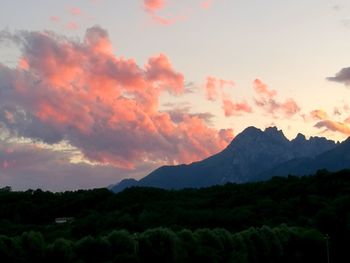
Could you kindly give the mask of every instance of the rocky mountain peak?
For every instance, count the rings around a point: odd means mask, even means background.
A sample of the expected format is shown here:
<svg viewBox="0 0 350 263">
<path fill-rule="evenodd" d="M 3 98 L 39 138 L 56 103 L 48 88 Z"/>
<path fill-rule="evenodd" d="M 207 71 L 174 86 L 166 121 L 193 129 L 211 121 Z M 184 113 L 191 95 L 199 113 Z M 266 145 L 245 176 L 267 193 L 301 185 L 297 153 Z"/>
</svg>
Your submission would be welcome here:
<svg viewBox="0 0 350 263">
<path fill-rule="evenodd" d="M 304 135 L 300 133 L 296 134 L 298 135 L 291 141 L 298 142 L 299 143 L 307 141 L 306 140 L 306 139 L 305 135 Z"/>
<path fill-rule="evenodd" d="M 259 129 L 253 126 L 250 126 L 248 127 L 241 132 L 236 138 L 239 137 L 255 137 L 263 133 L 262 132 L 260 129 Z"/>
<path fill-rule="evenodd" d="M 287 142 L 288 140 L 285 136 L 282 130 L 279 130 L 277 127 L 273 126 L 274 127 L 269 127 L 264 130 L 264 133 L 271 138 L 278 141 L 283 142 Z"/>
</svg>

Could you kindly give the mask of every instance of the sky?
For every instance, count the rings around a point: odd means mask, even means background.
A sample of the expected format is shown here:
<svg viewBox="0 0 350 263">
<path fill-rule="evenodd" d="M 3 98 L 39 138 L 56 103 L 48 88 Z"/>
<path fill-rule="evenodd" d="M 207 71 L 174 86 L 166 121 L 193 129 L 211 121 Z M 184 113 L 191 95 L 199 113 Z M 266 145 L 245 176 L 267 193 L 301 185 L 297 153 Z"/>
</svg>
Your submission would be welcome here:
<svg viewBox="0 0 350 263">
<path fill-rule="evenodd" d="M 58 191 L 104 187 L 126 178 L 141 178 L 159 166 L 194 162 L 221 151 L 246 127 L 255 126 L 261 129 L 275 125 L 283 131 L 287 138 L 292 139 L 300 132 L 308 136 L 323 136 L 340 142 L 350 136 L 350 3 L 345 0 L 175 0 L 62 0 L 58 1 L 36 0 L 2 0 L 0 15 L 0 187 L 9 186 L 16 190 L 35 189 Z"/>
</svg>

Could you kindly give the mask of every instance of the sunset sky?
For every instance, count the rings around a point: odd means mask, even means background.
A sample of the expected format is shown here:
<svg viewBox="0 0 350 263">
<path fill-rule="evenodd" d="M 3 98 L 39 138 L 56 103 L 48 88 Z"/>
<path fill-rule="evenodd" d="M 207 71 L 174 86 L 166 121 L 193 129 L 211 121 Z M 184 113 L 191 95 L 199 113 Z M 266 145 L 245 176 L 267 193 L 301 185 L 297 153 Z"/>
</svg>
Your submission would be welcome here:
<svg viewBox="0 0 350 263">
<path fill-rule="evenodd" d="M 2 0 L 0 12 L 0 187 L 8 185 L 17 190 L 36 188 L 57 191 L 107 186 L 128 177 L 141 178 L 160 165 L 186 163 L 200 160 L 220 151 L 240 132 L 250 125 L 261 129 L 276 125 L 291 140 L 300 132 L 308 136 L 323 136 L 340 142 L 350 135 L 350 3 L 346 0 L 296 0 L 292 1 L 270 0 L 59 0 Z"/>
</svg>

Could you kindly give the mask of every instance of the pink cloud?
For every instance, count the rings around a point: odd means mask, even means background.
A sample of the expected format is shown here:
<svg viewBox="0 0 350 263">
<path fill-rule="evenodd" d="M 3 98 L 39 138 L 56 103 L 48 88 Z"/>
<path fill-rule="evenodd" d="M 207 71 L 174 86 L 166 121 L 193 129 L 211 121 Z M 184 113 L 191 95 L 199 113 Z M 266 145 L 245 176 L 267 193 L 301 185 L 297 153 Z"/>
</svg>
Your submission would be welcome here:
<svg viewBox="0 0 350 263">
<path fill-rule="evenodd" d="M 66 25 L 66 28 L 70 30 L 75 30 L 79 29 L 79 25 L 75 22 L 71 21 L 72 22 L 68 22 Z"/>
<path fill-rule="evenodd" d="M 76 7 L 71 7 L 69 10 L 70 14 L 76 16 L 82 15 L 82 12 L 80 8 Z"/>
<path fill-rule="evenodd" d="M 175 24 L 177 22 L 185 20 L 188 16 L 181 14 L 183 15 L 159 15 L 158 13 L 164 9 L 166 5 L 167 1 L 163 0 L 143 0 L 143 7 L 146 11 L 148 15 L 151 19 L 154 22 L 159 25 L 167 26 Z"/>
<path fill-rule="evenodd" d="M 55 22 L 59 22 L 61 20 L 60 17 L 56 16 L 50 16 L 50 21 Z"/>
<path fill-rule="evenodd" d="M 6 160 L 4 160 L 2 164 L 2 168 L 4 169 L 8 169 L 10 165 L 8 161 Z"/>
<path fill-rule="evenodd" d="M 224 97 L 223 102 L 223 107 L 226 118 L 234 115 L 238 115 L 243 112 L 246 113 L 251 113 L 252 111 L 252 109 L 248 103 L 244 101 L 242 102 L 236 103 L 231 100 L 227 98 L 225 99 Z"/>
<path fill-rule="evenodd" d="M 276 117 L 276 114 L 280 113 L 287 117 L 291 117 L 300 111 L 300 108 L 293 98 L 288 98 L 283 102 L 276 100 L 277 91 L 269 88 L 265 83 L 258 79 L 254 80 L 254 89 L 257 96 L 255 100 L 256 105 Z"/>
<path fill-rule="evenodd" d="M 233 140 L 231 139 L 235 137 L 234 136 L 233 129 L 221 129 L 219 132 L 219 136 L 222 140 L 227 141 Z"/>
<path fill-rule="evenodd" d="M 279 108 L 286 116 L 290 117 L 294 115 L 300 111 L 300 107 L 298 105 L 295 101 L 295 100 L 291 98 L 287 98 L 285 102 L 280 103 Z"/>
<path fill-rule="evenodd" d="M 148 80 L 159 83 L 164 83 L 161 86 L 162 89 L 167 90 L 172 93 L 178 94 L 183 93 L 184 89 L 184 78 L 182 74 L 175 72 L 168 58 L 163 54 L 158 55 L 160 56 L 150 58 L 146 66 L 146 76 Z"/>
<path fill-rule="evenodd" d="M 19 69 L 26 70 L 30 69 L 29 68 L 29 65 L 27 59 L 25 58 L 20 58 L 18 62 L 18 65 L 17 65 Z"/>
<path fill-rule="evenodd" d="M 245 101 L 239 102 L 233 102 L 226 93 L 224 89 L 234 87 L 235 83 L 231 80 L 227 80 L 216 78 L 208 75 L 205 87 L 206 91 L 206 95 L 207 99 L 211 101 L 216 101 L 219 97 L 222 101 L 222 107 L 224 111 L 225 116 L 228 117 L 235 115 L 239 115 L 243 113 L 251 113 L 252 109 L 250 105 Z"/>
<path fill-rule="evenodd" d="M 232 87 L 235 85 L 234 81 L 230 80 L 219 79 L 212 76 L 208 76 L 207 79 L 205 89 L 206 87 L 206 93 L 207 99 L 211 101 L 214 101 L 219 98 L 217 97 L 221 97 L 223 96 L 224 88 L 227 87 Z"/>
<path fill-rule="evenodd" d="M 201 4 L 201 8 L 204 9 L 208 9 L 212 6 L 213 2 L 213 0 L 204 0 L 206 1 L 202 1 Z"/>
<path fill-rule="evenodd" d="M 261 96 L 264 96 L 270 99 L 271 99 L 277 95 L 277 92 L 275 90 L 269 89 L 269 87 L 264 83 L 261 80 L 257 79 L 255 80 L 254 81 L 254 88 L 257 94 Z"/>
<path fill-rule="evenodd" d="M 153 14 L 151 16 L 152 20 L 158 24 L 166 26 L 169 25 L 171 25 L 177 22 L 178 20 L 175 18 L 169 18 L 163 17 Z"/>
<path fill-rule="evenodd" d="M 158 11 L 164 8 L 165 4 L 165 0 L 143 0 L 143 5 L 145 9 L 146 10 L 153 13 L 154 12 Z"/>
<path fill-rule="evenodd" d="M 194 10 L 198 8 L 197 4 L 189 1 L 186 9 L 181 11 L 182 12 L 177 14 L 172 13 L 164 15 L 164 14 L 160 15 L 159 13 L 162 13 L 167 6 L 168 1 L 164 0 L 142 0 L 142 4 L 143 8 L 151 19 L 154 22 L 159 25 L 167 26 L 172 25 L 180 21 L 187 20 L 190 14 Z M 201 0 L 199 7 L 202 9 L 208 10 L 212 5 L 214 1 L 212 0 Z"/>
<path fill-rule="evenodd" d="M 216 152 L 225 147 L 231 139 L 225 132 L 209 127 L 204 119 L 199 116 L 184 113 L 180 121 L 174 122 L 169 113 L 159 111 L 159 98 L 164 93 L 179 96 L 184 93 L 184 76 L 174 69 L 168 57 L 164 53 L 150 58 L 144 67 L 140 67 L 134 60 L 115 56 L 107 32 L 98 26 L 87 30 L 83 41 L 74 41 L 52 32 L 21 32 L 7 37 L 21 40 L 22 57 L 27 61 L 28 71 L 20 68 L 12 69 L 0 64 L 0 120 L 13 135 L 38 140 L 51 144 L 66 141 L 81 151 L 85 158 L 98 163 L 113 165 L 117 167 L 132 168 L 143 162 L 175 163 L 196 161 Z M 6 116 L 5 111 L 13 116 L 11 122 Z"/>
<path fill-rule="evenodd" d="M 208 100 L 215 101 L 218 95 L 217 93 L 216 86 L 216 79 L 212 77 L 209 76 L 207 79 L 206 87 L 207 97 Z"/>
</svg>

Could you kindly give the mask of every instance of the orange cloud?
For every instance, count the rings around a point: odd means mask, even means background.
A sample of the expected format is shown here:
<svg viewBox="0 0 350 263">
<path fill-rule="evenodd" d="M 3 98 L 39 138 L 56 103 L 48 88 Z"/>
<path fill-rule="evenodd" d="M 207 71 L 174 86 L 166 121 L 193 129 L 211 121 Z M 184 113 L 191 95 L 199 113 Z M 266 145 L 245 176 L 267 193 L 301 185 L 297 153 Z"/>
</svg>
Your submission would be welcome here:
<svg viewBox="0 0 350 263">
<path fill-rule="evenodd" d="M 160 10 L 164 8 L 165 4 L 165 0 L 143 0 L 143 5 L 145 9 L 146 10 L 150 12 L 155 12 Z"/>
<path fill-rule="evenodd" d="M 323 120 L 328 119 L 328 115 L 325 111 L 321 110 L 313 110 L 310 114 L 313 119 Z"/>
<path fill-rule="evenodd" d="M 346 135 L 350 135 L 350 126 L 347 124 L 350 124 L 350 117 L 346 119 L 342 122 L 331 120 L 329 116 L 325 111 L 317 109 L 310 112 L 310 115 L 313 120 L 318 120 L 318 122 L 313 126 L 319 129 L 324 127 L 325 131 L 339 132 Z"/>
<path fill-rule="evenodd" d="M 317 128 L 324 128 L 327 130 L 329 130 L 335 132 L 339 132 L 346 135 L 350 136 L 350 126 L 345 123 L 333 121 L 331 120 L 321 120 L 323 121 L 319 121 L 315 126 Z"/>
<path fill-rule="evenodd" d="M 255 102 L 257 106 L 263 109 L 267 112 L 271 114 L 275 117 L 277 113 L 281 113 L 287 117 L 291 117 L 300 111 L 300 108 L 293 98 L 289 98 L 282 102 L 281 102 L 276 99 L 277 91 L 269 88 L 265 83 L 258 79 L 254 80 L 254 89 L 257 96 L 255 99 Z"/>
<path fill-rule="evenodd" d="M 118 167 L 131 168 L 143 162 L 173 163 L 192 162 L 203 158 L 224 148 L 231 139 L 226 131 L 219 131 L 208 126 L 205 120 L 198 115 L 184 113 L 178 121 L 173 121 L 169 113 L 159 111 L 159 100 L 163 93 L 179 96 L 184 93 L 184 76 L 174 69 L 168 57 L 164 54 L 151 57 L 143 68 L 133 60 L 115 56 L 106 30 L 99 27 L 94 27 L 87 30 L 83 41 L 74 41 L 51 32 L 19 32 L 14 35 L 8 34 L 8 38 L 20 39 L 22 56 L 27 62 L 28 70 L 18 68 L 12 69 L 0 64 L 0 122 L 4 123 L 11 134 L 52 144 L 64 141 L 79 149 L 86 158 L 94 162 L 113 165 Z"/>
</svg>

